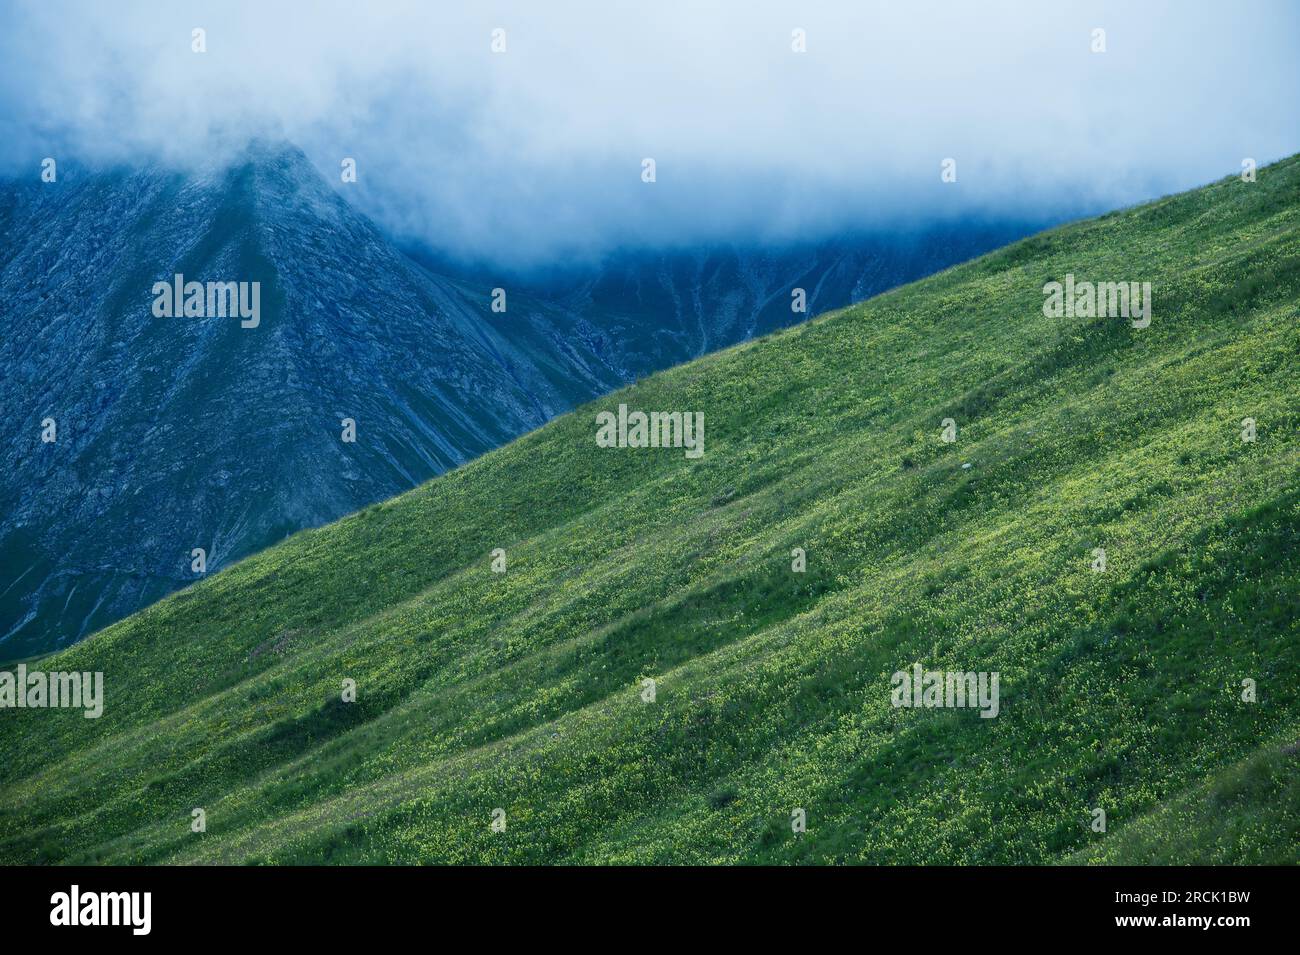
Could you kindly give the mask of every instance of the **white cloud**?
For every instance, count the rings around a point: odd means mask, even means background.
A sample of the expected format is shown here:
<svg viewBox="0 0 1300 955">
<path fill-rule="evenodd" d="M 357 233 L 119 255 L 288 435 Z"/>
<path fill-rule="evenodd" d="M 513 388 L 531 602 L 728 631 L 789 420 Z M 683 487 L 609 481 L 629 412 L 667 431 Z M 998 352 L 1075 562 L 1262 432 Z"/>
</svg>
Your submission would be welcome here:
<svg viewBox="0 0 1300 955">
<path fill-rule="evenodd" d="M 455 253 L 518 261 L 543 261 L 632 243 L 775 234 L 809 235 L 887 218 L 907 222 L 980 210 L 1038 216 L 1120 205 L 1200 183 L 1235 170 L 1245 155 L 1265 162 L 1300 149 L 1299 7 L 1285 0 L 1229 3 L 855 2 L 774 3 L 720 2 L 447 4 L 424 2 L 36 3 L 1 3 L 6 32 L 0 40 L 0 159 L 8 171 L 33 169 L 51 149 L 84 159 L 190 163 L 214 157 L 256 133 L 299 143 L 331 176 L 344 155 L 359 159 L 357 199 L 393 229 Z M 939 162 L 957 158 L 958 184 L 939 183 Z M 640 183 L 642 157 L 658 160 L 658 183 Z M 191 28 L 207 30 L 207 53 L 191 53 Z M 1093 27 L 1106 29 L 1107 53 L 1089 52 Z M 490 52 L 491 30 L 507 30 L 507 53 Z M 793 28 L 806 29 L 808 53 L 791 52 Z"/>
</svg>

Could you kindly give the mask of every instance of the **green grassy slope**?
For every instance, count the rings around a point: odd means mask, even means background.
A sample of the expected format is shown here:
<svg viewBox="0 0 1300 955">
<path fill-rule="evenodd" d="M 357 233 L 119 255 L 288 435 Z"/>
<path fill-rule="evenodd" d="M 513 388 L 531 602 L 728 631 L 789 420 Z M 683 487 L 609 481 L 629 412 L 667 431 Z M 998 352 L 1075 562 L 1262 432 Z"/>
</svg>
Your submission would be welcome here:
<svg viewBox="0 0 1300 955">
<path fill-rule="evenodd" d="M 1283 750 L 1300 738 L 1300 407 L 1300 161 L 1291 158 L 1259 174 L 1055 230 L 793 330 L 707 357 L 622 390 L 408 494 L 255 556 L 43 662 L 45 668 L 105 671 L 107 712 L 95 722 L 74 711 L 0 711 L 0 860 L 15 862 L 1193 862 L 1300 861 L 1299 757 Z M 1152 281 L 1156 292 L 1152 326 L 1138 331 L 1121 319 L 1045 319 L 1041 286 L 1072 271 L 1078 279 Z M 1001 673 L 1001 714 L 892 708 L 889 674 L 911 666 Z M 617 407 L 705 412 L 706 454 L 595 447 L 594 413 Z M 507 573 L 491 573 L 489 551 L 507 549 Z M 791 573 L 791 548 L 807 549 L 807 573 Z M 207 832 L 190 832 L 192 808 L 206 809 Z M 1258 441 L 1240 440 L 1242 418 L 1257 419 Z M 960 427 L 955 445 L 939 440 L 945 417 Z M 344 678 L 357 681 L 357 703 L 339 701 Z M 1090 570 L 1094 547 L 1107 549 L 1107 572 Z M 1108 832 L 1091 831 L 1092 809 L 1106 809 Z M 791 832 L 793 809 L 806 810 L 807 833 Z M 1241 701 L 1244 678 L 1257 681 L 1257 702 Z M 645 677 L 658 681 L 655 702 L 640 698 Z M 506 831 L 489 828 L 496 807 L 506 810 Z"/>
</svg>

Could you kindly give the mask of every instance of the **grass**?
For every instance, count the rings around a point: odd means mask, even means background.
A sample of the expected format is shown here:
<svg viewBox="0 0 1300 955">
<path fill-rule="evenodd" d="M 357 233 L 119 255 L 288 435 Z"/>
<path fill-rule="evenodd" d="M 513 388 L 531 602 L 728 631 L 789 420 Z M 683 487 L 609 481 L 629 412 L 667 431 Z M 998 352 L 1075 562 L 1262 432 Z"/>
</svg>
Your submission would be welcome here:
<svg viewBox="0 0 1300 955">
<path fill-rule="evenodd" d="M 0 710 L 0 861 L 79 863 L 931 863 L 1300 862 L 1300 488 L 1296 479 L 1300 340 L 1300 159 L 1262 169 L 1256 184 L 1234 180 L 1044 233 L 862 304 L 643 380 L 397 498 L 254 556 L 40 663 L 48 670 L 103 670 L 108 701 L 99 721 L 70 710 Z M 1001 714 L 891 707 L 890 674 L 917 661 L 932 669 L 1000 672 Z M 1153 324 L 1139 331 L 1120 319 L 1046 319 L 1041 286 L 1070 272 L 1078 279 L 1152 282 Z M 594 414 L 623 402 L 633 409 L 704 411 L 706 452 L 596 448 Z M 490 551 L 506 548 L 507 573 L 490 572 Z M 190 832 L 192 808 L 206 809 L 207 832 Z M 807 551 L 807 572 L 790 571 L 794 547 Z M 956 444 L 939 439 L 946 417 L 958 422 Z M 1241 441 L 1242 418 L 1257 421 L 1257 441 Z M 356 680 L 357 702 L 340 701 L 343 680 Z M 1106 810 L 1107 832 L 1091 830 L 1094 808 Z M 1090 569 L 1096 547 L 1108 555 L 1104 574 Z M 792 811 L 802 808 L 808 831 L 792 832 Z M 505 809 L 506 831 L 491 829 L 493 809 Z"/>
</svg>

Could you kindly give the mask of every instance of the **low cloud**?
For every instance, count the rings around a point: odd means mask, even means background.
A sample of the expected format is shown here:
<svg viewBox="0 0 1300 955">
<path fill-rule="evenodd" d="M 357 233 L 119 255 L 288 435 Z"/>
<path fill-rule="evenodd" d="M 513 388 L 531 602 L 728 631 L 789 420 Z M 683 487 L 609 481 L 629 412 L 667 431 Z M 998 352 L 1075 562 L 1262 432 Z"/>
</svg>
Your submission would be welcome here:
<svg viewBox="0 0 1300 955">
<path fill-rule="evenodd" d="M 341 158 L 356 158 L 359 177 L 351 197 L 397 235 L 451 256 L 518 266 L 596 257 L 615 247 L 672 245 L 731 239 L 815 239 L 843 229 L 918 224 L 968 215 L 1045 219 L 1116 207 L 1234 173 L 1247 155 L 1262 163 L 1300 150 L 1299 6 L 1288 2 L 1191 3 L 891 2 L 613 4 L 576 2 L 451 5 L 420 2 L 0 3 L 0 171 L 35 177 L 46 154 L 94 162 L 195 164 L 218 161 L 255 135 L 293 140 L 336 183 Z M 957 183 L 940 183 L 940 163 L 956 159 Z M 644 157 L 656 159 L 657 182 L 640 181 Z M 206 53 L 191 51 L 193 29 L 205 30 Z M 492 30 L 505 30 L 505 53 L 491 52 Z M 794 29 L 805 30 L 807 53 L 791 50 Z M 1091 52 L 1096 28 L 1105 30 L 1106 52 Z"/>
</svg>

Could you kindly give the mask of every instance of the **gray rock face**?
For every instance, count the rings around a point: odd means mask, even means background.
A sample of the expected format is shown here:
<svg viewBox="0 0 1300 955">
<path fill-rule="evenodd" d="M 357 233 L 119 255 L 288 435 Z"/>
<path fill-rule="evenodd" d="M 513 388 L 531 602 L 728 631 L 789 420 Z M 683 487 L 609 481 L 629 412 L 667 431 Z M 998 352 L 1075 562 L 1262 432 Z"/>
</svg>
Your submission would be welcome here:
<svg viewBox="0 0 1300 955">
<path fill-rule="evenodd" d="M 400 254 L 326 185 L 302 155 L 292 150 L 257 150 L 238 166 L 207 178 L 157 173 L 60 177 L 60 182 L 9 189 L 4 199 L 0 301 L 6 302 L 0 352 L 3 368 L 3 477 L 0 481 L 0 656 L 19 657 L 63 646 L 195 579 L 191 552 L 203 548 L 208 573 L 301 528 L 317 525 L 403 490 L 521 434 L 621 379 L 580 340 L 549 349 L 543 366 L 484 319 L 490 301 L 427 272 Z M 260 281 L 260 324 L 245 329 L 238 318 L 154 317 L 152 287 L 177 273 L 192 281 Z M 341 440 L 343 418 L 356 421 L 356 443 Z M 42 442 L 44 419 L 55 421 L 56 441 Z"/>
<path fill-rule="evenodd" d="M 65 646 L 195 580 L 192 551 L 205 550 L 207 574 L 305 527 L 316 526 L 412 487 L 631 379 L 804 318 L 790 310 L 790 288 L 807 288 L 808 315 L 858 299 L 991 248 L 1013 235 L 971 229 L 914 243 L 861 242 L 766 253 L 724 250 L 619 259 L 589 274 L 508 287 L 506 313 L 491 311 L 491 281 L 439 275 L 403 254 L 331 188 L 293 147 L 255 146 L 233 167 L 202 176 L 153 171 L 99 174 L 62 169 L 58 182 L 0 185 L 0 400 L 0 659 L 18 659 Z M 260 282 L 260 322 L 246 329 L 237 317 L 155 317 L 153 285 L 178 273 L 191 282 Z M 341 440 L 344 418 L 355 421 L 356 441 Z M 55 441 L 41 440 L 47 418 L 56 425 Z"/>
</svg>

